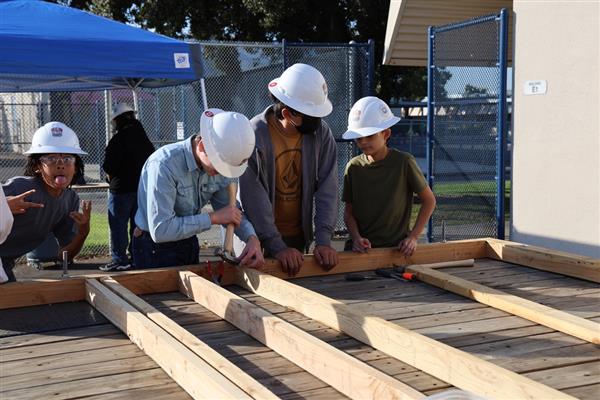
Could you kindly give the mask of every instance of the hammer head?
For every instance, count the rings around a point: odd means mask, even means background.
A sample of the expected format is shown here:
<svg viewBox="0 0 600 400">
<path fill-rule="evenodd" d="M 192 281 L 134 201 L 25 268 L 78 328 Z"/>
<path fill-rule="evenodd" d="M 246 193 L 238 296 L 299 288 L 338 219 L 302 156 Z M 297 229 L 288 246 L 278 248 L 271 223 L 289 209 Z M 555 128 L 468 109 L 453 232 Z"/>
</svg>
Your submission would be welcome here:
<svg viewBox="0 0 600 400">
<path fill-rule="evenodd" d="M 215 250 L 215 256 L 219 256 L 222 260 L 233 265 L 239 265 L 240 261 L 239 259 L 235 257 L 228 251 L 221 248 L 219 248 Z"/>
</svg>

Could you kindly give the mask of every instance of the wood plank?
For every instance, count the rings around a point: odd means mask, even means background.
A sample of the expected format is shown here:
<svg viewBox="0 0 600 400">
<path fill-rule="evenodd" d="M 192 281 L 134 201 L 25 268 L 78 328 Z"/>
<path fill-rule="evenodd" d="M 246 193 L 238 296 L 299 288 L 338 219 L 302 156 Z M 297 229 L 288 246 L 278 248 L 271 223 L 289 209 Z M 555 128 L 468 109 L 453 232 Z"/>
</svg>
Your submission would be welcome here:
<svg viewBox="0 0 600 400">
<path fill-rule="evenodd" d="M 0 388 L 0 393 L 15 390 L 41 386 L 49 382 L 56 383 L 67 382 L 101 376 L 148 370 L 157 368 L 157 364 L 144 354 L 137 356 L 138 357 L 104 361 L 95 361 L 83 367 L 80 365 L 68 365 L 58 369 L 51 369 L 17 375 L 3 376 Z"/>
<path fill-rule="evenodd" d="M 17 400 L 45 399 L 62 400 L 73 399 L 88 396 L 116 392 L 129 389 L 152 386 L 158 387 L 172 382 L 168 375 L 160 368 L 154 369 L 85 379 L 69 382 L 52 383 L 45 385 L 4 392 L 2 394 L 6 399 Z"/>
<path fill-rule="evenodd" d="M 600 283 L 600 260 L 589 257 L 580 256 L 564 252 L 502 240 L 494 239 L 486 239 L 487 243 L 487 257 L 534 268 L 590 281 Z"/>
<path fill-rule="evenodd" d="M 409 266 L 406 270 L 416 274 L 418 279 L 429 284 L 474 300 L 498 309 L 582 339 L 595 344 L 600 344 L 600 324 L 570 314 L 517 296 L 451 275 L 446 273 L 422 266 Z"/>
<path fill-rule="evenodd" d="M 325 271 L 320 267 L 312 255 L 304 255 L 304 262 L 299 272 L 295 277 L 299 278 L 307 276 L 327 275 L 370 270 L 393 265 L 406 265 L 444 262 L 486 257 L 486 241 L 482 239 L 470 240 L 425 244 L 419 245 L 413 256 L 407 257 L 403 256 L 396 248 L 384 248 L 370 249 L 368 253 L 342 252 L 338 253 L 339 264 L 331 270 Z M 260 271 L 285 279 L 289 277 L 282 271 L 280 261 L 272 259 L 267 259 L 264 267 Z M 235 279 L 226 283 L 235 283 Z"/>
<path fill-rule="evenodd" d="M 329 388 L 324 388 L 300 391 L 282 395 L 280 399 L 287 400 L 303 400 L 307 399 L 316 400 L 337 400 L 341 398 L 341 394 L 332 388 L 328 387 Z"/>
<path fill-rule="evenodd" d="M 119 390 L 119 391 L 90 396 L 86 396 L 84 400 L 123 400 L 140 399 L 163 400 L 189 400 L 192 398 L 174 382 L 171 382 L 164 385 L 159 386 L 139 387 L 141 388 Z"/>
<path fill-rule="evenodd" d="M 569 389 L 563 390 L 570 395 L 580 399 L 597 399 L 600 392 L 600 384 L 596 384 L 592 385 L 587 385 Z"/>
<path fill-rule="evenodd" d="M 28 374 L 51 369 L 55 369 L 59 370 L 69 366 L 94 364 L 92 363 L 138 357 L 145 354 L 133 344 L 129 343 L 124 345 L 98 349 L 90 349 L 68 354 L 73 356 L 65 356 L 65 354 L 52 355 L 30 359 L 18 360 L 7 362 L 3 361 L 2 372 L 2 377 L 8 377 L 13 375 Z"/>
<path fill-rule="evenodd" d="M 128 344 L 130 343 L 126 336 L 119 332 L 118 333 L 98 338 L 94 337 L 42 344 L 24 347 L 14 347 L 7 349 L 0 349 L 0 360 L 4 362 L 27 359 L 32 359 L 49 355 L 66 354 L 82 351 L 92 348 L 105 348 Z"/>
<path fill-rule="evenodd" d="M 439 342 L 379 318 L 365 315 L 340 302 L 263 273 L 245 268 L 239 268 L 239 285 L 275 302 L 291 308 L 374 347 L 439 379 L 462 389 L 493 398 L 567 398 L 571 397 L 553 389 Z"/>
<path fill-rule="evenodd" d="M 36 345 L 55 342 L 59 342 L 83 338 L 97 338 L 109 335 L 120 334 L 120 331 L 108 322 L 107 324 L 78 328 L 74 329 L 70 328 L 57 330 L 41 333 L 11 336 L 0 338 L 0 349 L 4 350 L 13 347 L 19 347 Z"/>
<path fill-rule="evenodd" d="M 254 379 L 202 341 L 159 311 L 111 278 L 102 278 L 101 282 L 126 301 L 163 329 L 222 374 L 239 387 L 250 396 L 256 399 L 278 399 L 275 395 Z"/>
<path fill-rule="evenodd" d="M 424 398 L 421 394 L 413 389 L 321 341 L 307 333 L 211 282 L 190 272 L 180 272 L 180 291 L 244 331 L 305 370 L 328 384 L 345 395 L 355 399 L 395 398 L 416 399 Z"/>
<path fill-rule="evenodd" d="M 128 335 L 131 340 L 160 366 L 189 394 L 195 399 L 206 398 L 251 398 L 245 393 L 203 360 L 155 324 L 129 304 L 112 292 L 98 281 L 90 279 L 86 281 L 87 300 L 115 325 Z"/>
<path fill-rule="evenodd" d="M 75 301 L 81 301 L 85 299 L 85 283 L 83 279 L 72 278 L 58 281 L 50 280 L 40 280 L 8 283 L 0 285 L 0 310 L 4 309 L 46 304 Z"/>
<path fill-rule="evenodd" d="M 325 271 L 320 267 L 312 255 L 306 255 L 304 263 L 297 277 L 320 275 L 326 275 L 372 269 L 397 264 L 408 265 L 451 261 L 485 257 L 487 242 L 482 239 L 420 245 L 412 257 L 404 257 L 395 248 L 383 249 L 371 249 L 366 255 L 349 252 L 342 252 L 338 255 L 340 263 L 333 270 Z M 0 309 L 74 301 L 81 301 L 86 298 L 85 279 L 105 278 L 106 274 L 92 274 L 61 280 L 52 280 L 44 279 L 11 283 L 0 285 Z M 208 278 L 204 265 L 189 265 L 149 270 L 138 270 L 116 273 L 109 275 L 135 294 L 177 292 L 177 276 L 179 270 L 188 270 Z M 282 271 L 279 261 L 268 258 L 262 271 L 286 279 L 287 275 Z M 227 265 L 222 281 L 223 285 L 235 283 L 235 267 Z"/>
<path fill-rule="evenodd" d="M 558 389 L 566 389 L 575 387 L 600 383 L 600 361 L 594 361 L 592 362 L 584 363 L 562 367 L 549 369 L 527 373 L 526 376 Z"/>
</svg>

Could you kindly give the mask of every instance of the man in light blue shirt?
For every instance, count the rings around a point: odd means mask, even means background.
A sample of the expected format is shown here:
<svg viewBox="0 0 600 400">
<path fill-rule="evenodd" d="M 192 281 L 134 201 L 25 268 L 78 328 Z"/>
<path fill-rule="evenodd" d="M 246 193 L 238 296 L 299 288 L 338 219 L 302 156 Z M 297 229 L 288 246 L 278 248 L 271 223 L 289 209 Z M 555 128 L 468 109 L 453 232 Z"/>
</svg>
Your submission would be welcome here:
<svg viewBox="0 0 600 400">
<path fill-rule="evenodd" d="M 229 207 L 228 185 L 246 170 L 248 159 L 254 148 L 255 142 L 254 133 L 247 118 L 239 113 L 227 112 L 217 109 L 205 110 L 201 118 L 201 133 L 185 140 L 162 147 L 149 157 L 143 168 L 138 188 L 138 208 L 135 218 L 137 228 L 133 240 L 134 265 L 138 268 L 160 267 L 195 264 L 199 262 L 199 247 L 196 234 L 206 231 L 214 224 L 226 225 L 232 223 L 236 226 L 235 234 L 247 244 L 239 257 L 241 265 L 258 268 L 264 264 L 260 243 L 252 226 L 240 209 L 238 204 Z M 209 213 L 202 213 L 201 208 L 210 201 L 214 211 Z"/>
</svg>

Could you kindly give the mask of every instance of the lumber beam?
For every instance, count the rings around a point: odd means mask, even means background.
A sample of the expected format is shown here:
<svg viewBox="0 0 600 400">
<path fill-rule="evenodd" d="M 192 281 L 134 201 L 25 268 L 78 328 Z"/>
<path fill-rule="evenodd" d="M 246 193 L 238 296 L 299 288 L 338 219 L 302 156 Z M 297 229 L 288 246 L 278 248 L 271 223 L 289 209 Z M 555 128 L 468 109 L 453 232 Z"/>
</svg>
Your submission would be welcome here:
<svg viewBox="0 0 600 400">
<path fill-rule="evenodd" d="M 464 352 L 380 318 L 366 315 L 357 311 L 341 302 L 266 274 L 245 268 L 240 268 L 238 272 L 239 285 L 271 301 L 293 309 L 332 328 L 343 332 L 395 358 L 459 388 L 495 399 L 520 398 L 531 398 L 572 399 L 572 397 L 542 384 Z"/>
<path fill-rule="evenodd" d="M 251 399 L 248 395 L 199 357 L 143 315 L 137 310 L 95 279 L 88 279 L 86 283 L 86 295 L 87 301 L 127 335 L 130 339 L 134 343 L 158 364 L 161 368 L 191 396 L 195 399 L 210 399 L 219 398 L 242 399 Z"/>
<path fill-rule="evenodd" d="M 372 249 L 366 254 L 339 252 L 339 263 L 333 270 L 325 271 L 319 266 L 312 255 L 305 255 L 303 266 L 296 277 L 317 276 L 369 270 L 396 265 L 420 264 L 486 257 L 486 241 L 482 239 L 420 245 L 412 257 L 404 257 L 395 248 Z M 85 279 L 106 277 L 106 274 L 93 274 L 61 280 L 41 280 L 10 283 L 0 285 L 0 309 L 75 301 L 83 301 L 85 297 Z M 204 264 L 156 269 L 127 271 L 110 274 L 117 281 L 135 294 L 161 293 L 177 291 L 178 271 L 187 270 L 209 278 Z M 267 259 L 262 271 L 284 279 L 290 278 L 282 271 L 279 260 Z M 226 265 L 221 284 L 226 285 L 235 284 L 235 267 Z M 211 259 L 214 263 L 218 259 Z"/>
<path fill-rule="evenodd" d="M 129 303 L 164 330 L 167 332 L 235 384 L 254 399 L 269 399 L 274 400 L 279 398 L 257 381 L 228 360 L 223 356 L 170 318 L 136 295 L 110 277 L 101 279 L 102 283 L 119 296 Z"/>
<path fill-rule="evenodd" d="M 189 297 L 253 337 L 273 350 L 350 398 L 357 399 L 422 399 L 424 395 L 399 381 L 320 340 L 263 309 L 195 274 L 181 271 L 180 276 L 180 290 Z"/>
<path fill-rule="evenodd" d="M 405 269 L 415 274 L 419 280 L 432 285 L 474 300 L 495 308 L 590 342 L 596 344 L 600 344 L 600 324 L 517 296 L 445 273 L 423 266 L 410 266 Z"/>
<path fill-rule="evenodd" d="M 409 257 L 404 256 L 395 248 L 384 248 L 370 249 L 367 253 L 343 252 L 338 253 L 339 264 L 329 271 L 324 271 L 318 264 L 312 255 L 304 256 L 304 262 L 295 278 L 336 274 L 371 270 L 394 265 L 424 264 L 486 257 L 486 241 L 482 239 L 469 240 L 419 245 L 413 255 Z M 259 269 L 263 272 L 284 279 L 290 278 L 282 270 L 280 262 L 274 259 L 266 259 L 264 268 Z M 235 283 L 235 276 L 234 278 L 227 283 Z"/>
<path fill-rule="evenodd" d="M 560 274 L 594 282 L 600 283 L 600 260 L 589 257 L 580 256 L 564 252 L 497 239 L 486 239 L 487 245 L 487 257 L 510 263 L 517 264 L 541 270 Z"/>
<path fill-rule="evenodd" d="M 85 281 L 82 279 L 67 279 L 65 280 L 43 280 L 16 282 L 0 284 L 0 309 L 4 309 L 24 307 L 47 304 L 76 301 L 81 301 L 85 299 Z"/>
</svg>

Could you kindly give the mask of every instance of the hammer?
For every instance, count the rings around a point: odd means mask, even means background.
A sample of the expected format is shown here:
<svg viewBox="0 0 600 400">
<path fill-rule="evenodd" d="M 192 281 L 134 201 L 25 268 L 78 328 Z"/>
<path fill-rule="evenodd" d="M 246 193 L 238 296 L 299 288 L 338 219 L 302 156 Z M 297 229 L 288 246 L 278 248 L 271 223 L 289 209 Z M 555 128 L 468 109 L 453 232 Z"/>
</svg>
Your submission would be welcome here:
<svg viewBox="0 0 600 400">
<path fill-rule="evenodd" d="M 215 255 L 220 257 L 225 261 L 229 263 L 237 266 L 240 262 L 233 254 L 233 237 L 235 225 L 231 223 L 227 225 L 223 247 L 216 250 Z M 236 206 L 237 183 L 231 182 L 228 187 L 229 201 L 229 206 Z"/>
</svg>

